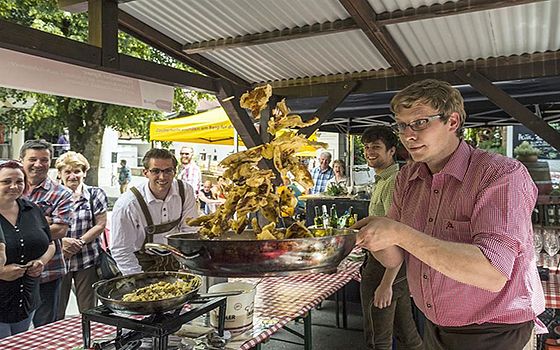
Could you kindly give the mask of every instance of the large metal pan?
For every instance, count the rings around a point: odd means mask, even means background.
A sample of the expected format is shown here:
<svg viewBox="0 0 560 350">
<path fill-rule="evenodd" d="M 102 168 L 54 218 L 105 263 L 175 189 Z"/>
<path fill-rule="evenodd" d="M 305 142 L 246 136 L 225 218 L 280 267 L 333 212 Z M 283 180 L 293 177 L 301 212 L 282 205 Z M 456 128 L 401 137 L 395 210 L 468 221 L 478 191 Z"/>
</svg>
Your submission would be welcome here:
<svg viewBox="0 0 560 350">
<path fill-rule="evenodd" d="M 157 250 L 159 254 L 172 252 L 179 261 L 195 273 L 207 276 L 226 277 L 249 277 L 280 276 L 311 273 L 335 273 L 338 265 L 354 248 L 357 231 L 348 229 L 328 229 L 328 236 L 311 238 L 302 238 L 278 240 L 257 240 L 255 234 L 252 230 L 246 230 L 240 235 L 230 231 L 216 239 L 202 239 L 196 234 L 189 234 L 179 233 L 166 235 L 168 242 L 171 247 L 159 244 L 150 244 L 145 246 L 153 251 Z"/>
<path fill-rule="evenodd" d="M 129 314 L 145 315 L 164 312 L 177 309 L 181 307 L 190 300 L 198 298 L 225 296 L 240 294 L 243 292 L 239 291 L 221 293 L 199 294 L 198 292 L 202 283 L 201 277 L 191 273 L 164 271 L 160 272 L 147 272 L 117 277 L 112 279 L 99 281 L 94 284 L 94 288 L 95 292 L 102 304 L 106 306 L 114 312 Z M 154 301 L 143 301 L 127 302 L 122 300 L 124 295 L 132 292 L 137 289 L 162 281 L 172 283 L 176 282 L 179 278 L 187 282 L 193 281 L 193 289 L 187 293 L 177 297 Z"/>
</svg>

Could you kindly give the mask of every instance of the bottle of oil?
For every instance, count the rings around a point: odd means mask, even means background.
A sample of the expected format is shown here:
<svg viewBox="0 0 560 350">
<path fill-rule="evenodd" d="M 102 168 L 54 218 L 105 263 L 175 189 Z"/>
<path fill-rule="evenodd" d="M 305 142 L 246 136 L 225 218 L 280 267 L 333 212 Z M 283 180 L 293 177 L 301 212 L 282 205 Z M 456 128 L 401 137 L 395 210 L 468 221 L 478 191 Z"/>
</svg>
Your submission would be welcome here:
<svg viewBox="0 0 560 350">
<path fill-rule="evenodd" d="M 323 222 L 322 217 L 319 212 L 319 208 L 320 207 L 316 206 L 314 208 L 315 213 L 314 220 L 314 226 L 317 228 L 322 228 L 323 226 Z"/>
<path fill-rule="evenodd" d="M 334 204 L 333 203 L 330 209 L 330 222 L 329 226 L 335 228 L 338 226 L 338 215 L 336 209 L 336 205 Z"/>
<path fill-rule="evenodd" d="M 330 224 L 330 219 L 328 211 L 326 205 L 322 205 L 322 218 L 323 228 L 328 228 Z"/>
<path fill-rule="evenodd" d="M 351 227 L 352 226 L 358 221 L 357 219 L 357 215 L 356 213 L 352 213 L 353 208 L 352 205 L 349 209 L 349 218 L 347 221 L 347 227 Z"/>
</svg>

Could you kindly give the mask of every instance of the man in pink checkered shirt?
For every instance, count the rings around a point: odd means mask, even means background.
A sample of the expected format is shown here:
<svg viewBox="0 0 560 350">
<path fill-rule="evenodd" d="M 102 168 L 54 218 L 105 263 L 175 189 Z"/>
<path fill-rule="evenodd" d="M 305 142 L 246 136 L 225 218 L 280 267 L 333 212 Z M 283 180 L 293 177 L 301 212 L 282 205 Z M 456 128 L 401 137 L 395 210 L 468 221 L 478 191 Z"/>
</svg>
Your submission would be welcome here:
<svg viewBox="0 0 560 350">
<path fill-rule="evenodd" d="M 395 95 L 391 102 L 391 108 L 396 120 L 394 128 L 415 162 L 403 167 L 397 177 L 393 203 L 386 217 L 369 217 L 358 222 L 358 244 L 372 252 L 387 268 L 396 267 L 405 259 L 409 285 L 415 302 L 427 318 L 424 335 L 425 348 L 431 350 L 522 349 L 529 340 L 534 326 L 539 331 L 546 331 L 536 316 L 544 311 L 544 297 L 536 266 L 532 237 L 531 213 L 536 201 L 537 190 L 525 167 L 517 161 L 500 155 L 473 148 L 462 139 L 462 131 L 466 115 L 460 92 L 447 83 L 435 80 L 424 80 L 411 85 Z"/>
</svg>

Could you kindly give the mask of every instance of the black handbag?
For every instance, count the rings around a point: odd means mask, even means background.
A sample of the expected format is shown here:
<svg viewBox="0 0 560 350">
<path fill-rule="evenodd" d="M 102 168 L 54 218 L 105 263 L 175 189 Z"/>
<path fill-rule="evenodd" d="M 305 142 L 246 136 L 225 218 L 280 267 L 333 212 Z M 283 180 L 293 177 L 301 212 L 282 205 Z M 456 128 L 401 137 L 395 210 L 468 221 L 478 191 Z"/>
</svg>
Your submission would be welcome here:
<svg viewBox="0 0 560 350">
<path fill-rule="evenodd" d="M 99 263 L 96 268 L 97 274 L 100 280 L 110 279 L 115 277 L 122 276 L 122 274 L 118 267 L 116 262 L 111 255 L 109 251 L 101 250 L 99 258 Z"/>
<path fill-rule="evenodd" d="M 117 263 L 111 255 L 107 243 L 106 246 L 106 250 L 101 249 L 100 252 L 98 265 L 96 267 L 96 271 L 98 276 L 100 280 L 104 280 L 122 276 L 122 274 L 118 267 Z M 89 201 L 92 217 L 92 226 L 96 226 L 96 221 L 94 211 L 93 201 L 92 197 L 93 197 L 92 191 L 88 191 L 90 195 Z M 105 240 L 105 232 L 103 232 L 101 239 Z"/>
</svg>

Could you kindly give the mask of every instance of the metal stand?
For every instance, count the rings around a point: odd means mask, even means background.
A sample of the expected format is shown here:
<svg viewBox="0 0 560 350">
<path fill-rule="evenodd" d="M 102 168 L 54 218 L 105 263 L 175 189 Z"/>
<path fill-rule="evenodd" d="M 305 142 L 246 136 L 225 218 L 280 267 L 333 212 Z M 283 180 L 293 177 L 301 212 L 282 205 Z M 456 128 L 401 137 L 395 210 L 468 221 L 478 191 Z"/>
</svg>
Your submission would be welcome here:
<svg viewBox="0 0 560 350">
<path fill-rule="evenodd" d="M 91 321 L 116 326 L 117 328 L 115 339 L 105 343 L 114 343 L 116 349 L 120 349 L 128 343 L 147 337 L 151 337 L 153 342 L 153 349 L 160 350 L 167 350 L 168 336 L 180 329 L 182 325 L 218 307 L 219 307 L 218 320 L 218 334 L 223 337 L 225 322 L 226 303 L 227 297 L 216 297 L 209 300 L 205 299 L 194 300 L 190 301 L 191 304 L 196 303 L 201 305 L 194 308 L 181 314 L 182 308 L 176 310 L 171 312 L 156 314 L 144 317 L 143 319 L 135 319 L 115 314 L 111 310 L 104 306 L 99 306 L 82 313 L 82 327 L 84 348 L 89 349 L 91 345 Z M 123 329 L 133 330 L 123 335 Z"/>
<path fill-rule="evenodd" d="M 340 303 L 342 303 L 342 319 L 343 329 L 347 329 L 348 328 L 347 321 L 348 317 L 347 316 L 347 310 L 346 285 L 345 285 L 335 293 L 336 311 L 336 327 L 340 329 Z"/>
</svg>

